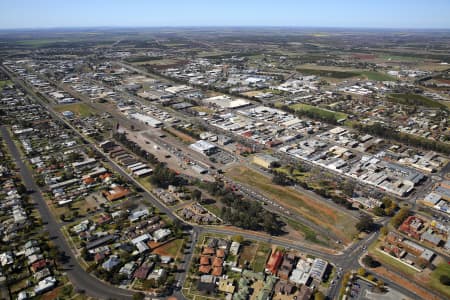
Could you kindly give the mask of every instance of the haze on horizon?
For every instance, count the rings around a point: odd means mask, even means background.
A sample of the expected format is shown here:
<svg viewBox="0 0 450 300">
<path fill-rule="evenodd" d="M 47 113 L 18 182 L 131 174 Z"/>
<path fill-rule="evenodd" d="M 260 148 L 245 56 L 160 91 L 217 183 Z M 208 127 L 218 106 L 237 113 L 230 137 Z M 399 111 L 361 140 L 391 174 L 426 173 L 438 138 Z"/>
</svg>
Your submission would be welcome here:
<svg viewBox="0 0 450 300">
<path fill-rule="evenodd" d="M 0 29 L 60 28 L 69 27 L 130 27 L 203 26 L 267 26 L 318 27 L 417 29 L 450 29 L 450 0 L 436 0 L 431 2 L 412 0 L 370 0 L 366 1 L 350 0 L 333 1 L 329 0 L 310 1 L 298 0 L 280 0 L 276 1 L 260 0 L 239 1 L 235 0 L 222 1 L 192 0 L 145 1 L 141 0 L 128 1 L 110 0 L 89 0 L 67 1 L 45 0 L 40 1 L 22 0 L 8 1 L 0 0 Z"/>
</svg>

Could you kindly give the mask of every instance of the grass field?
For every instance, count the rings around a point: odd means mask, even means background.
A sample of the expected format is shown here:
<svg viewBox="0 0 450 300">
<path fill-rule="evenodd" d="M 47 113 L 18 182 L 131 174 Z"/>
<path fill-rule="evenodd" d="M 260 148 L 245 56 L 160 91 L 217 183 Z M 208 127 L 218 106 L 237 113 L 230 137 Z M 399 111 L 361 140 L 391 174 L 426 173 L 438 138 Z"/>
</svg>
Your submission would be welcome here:
<svg viewBox="0 0 450 300">
<path fill-rule="evenodd" d="M 446 263 L 442 263 L 437 266 L 437 268 L 431 273 L 431 277 L 430 286 L 435 289 L 443 293 L 449 298 L 450 298 L 450 286 L 446 286 L 442 284 L 439 280 L 440 276 L 445 275 L 450 276 L 450 264 Z"/>
<path fill-rule="evenodd" d="M 343 71 L 324 69 L 317 69 L 301 68 L 297 68 L 297 72 L 298 71 L 306 75 L 314 75 L 324 77 L 335 78 L 340 79 L 344 79 L 358 76 L 359 74 L 358 72 L 348 71 Z"/>
<path fill-rule="evenodd" d="M 394 81 L 397 79 L 387 74 L 386 74 L 374 71 L 364 71 L 360 73 L 362 76 L 367 77 L 368 80 L 379 81 Z"/>
<path fill-rule="evenodd" d="M 387 100 L 401 104 L 406 105 L 413 106 L 415 105 L 428 107 L 433 108 L 447 109 L 447 106 L 439 102 L 423 96 L 422 95 L 412 94 L 392 94 L 387 97 Z"/>
<path fill-rule="evenodd" d="M 308 219 L 317 225 L 333 232 L 345 242 L 350 242 L 356 233 L 355 224 L 355 220 L 334 209 L 293 189 L 286 187 L 273 184 L 269 178 L 244 166 L 236 166 L 228 170 L 227 174 L 233 179 L 239 182 L 252 186 L 270 198 L 293 210 L 300 215 Z"/>
<path fill-rule="evenodd" d="M 72 112 L 80 117 L 87 117 L 95 114 L 95 110 L 86 104 L 84 103 L 79 102 L 79 103 L 66 104 L 62 105 L 58 105 L 54 107 L 55 110 L 59 112 L 68 111 L 72 111 Z"/>
<path fill-rule="evenodd" d="M 322 116 L 330 118 L 333 117 L 336 121 L 338 120 L 345 119 L 349 116 L 346 114 L 341 112 L 337 112 L 325 109 L 310 105 L 306 104 L 298 103 L 300 104 L 294 104 L 289 107 L 297 111 L 310 111 Z"/>
</svg>

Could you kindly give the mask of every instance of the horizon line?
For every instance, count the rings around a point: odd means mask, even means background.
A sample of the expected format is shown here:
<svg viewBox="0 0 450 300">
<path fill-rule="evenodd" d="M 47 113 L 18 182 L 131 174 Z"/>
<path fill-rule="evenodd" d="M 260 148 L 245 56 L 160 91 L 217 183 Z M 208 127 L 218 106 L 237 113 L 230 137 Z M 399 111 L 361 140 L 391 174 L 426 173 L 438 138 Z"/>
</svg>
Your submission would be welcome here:
<svg viewBox="0 0 450 300">
<path fill-rule="evenodd" d="M 76 29 L 159 29 L 170 28 L 174 29 L 178 28 L 183 29 L 206 28 L 270 28 L 303 29 L 332 29 L 373 30 L 406 30 L 410 31 L 417 30 L 422 30 L 426 31 L 435 30 L 439 30 L 450 31 L 450 27 L 387 27 L 379 26 L 381 27 L 365 26 L 337 26 L 303 25 L 147 25 L 143 26 L 139 25 L 134 26 L 122 25 L 99 25 L 85 26 L 79 25 L 81 26 L 52 26 L 32 27 L 0 28 L 0 31 L 15 31 L 28 30 L 30 31 L 47 30 Z"/>
</svg>

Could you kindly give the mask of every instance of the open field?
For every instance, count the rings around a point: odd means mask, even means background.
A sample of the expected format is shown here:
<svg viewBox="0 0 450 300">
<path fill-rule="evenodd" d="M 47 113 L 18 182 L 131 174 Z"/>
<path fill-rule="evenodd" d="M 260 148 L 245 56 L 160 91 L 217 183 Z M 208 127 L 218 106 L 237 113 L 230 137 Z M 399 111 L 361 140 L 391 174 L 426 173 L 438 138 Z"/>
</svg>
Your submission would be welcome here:
<svg viewBox="0 0 450 300">
<path fill-rule="evenodd" d="M 60 105 L 55 106 L 54 109 L 59 112 L 67 111 L 71 111 L 80 117 L 87 117 L 92 115 L 96 113 L 95 112 L 94 109 L 87 105 L 87 104 L 79 102 L 79 103 L 66 104 Z"/>
<path fill-rule="evenodd" d="M 329 118 L 333 117 L 336 121 L 338 120 L 345 119 L 349 116 L 346 114 L 341 112 L 337 112 L 306 104 L 295 104 L 290 106 L 290 108 L 292 108 L 297 111 L 309 111 L 321 116 Z"/>
<path fill-rule="evenodd" d="M 237 166 L 232 168 L 227 172 L 230 177 L 237 181 L 251 186 L 257 189 L 270 198 L 293 210 L 300 215 L 308 219 L 314 223 L 333 232 L 342 239 L 346 243 L 350 241 L 356 232 L 354 220 L 332 208 L 328 207 L 317 201 L 290 188 L 273 184 L 269 178 L 244 166 Z"/>
<path fill-rule="evenodd" d="M 401 104 L 411 106 L 415 106 L 415 105 L 428 107 L 433 108 L 447 109 L 446 105 L 443 104 L 439 102 L 423 96 L 422 95 L 412 94 L 392 94 L 387 97 L 387 100 Z"/>
</svg>

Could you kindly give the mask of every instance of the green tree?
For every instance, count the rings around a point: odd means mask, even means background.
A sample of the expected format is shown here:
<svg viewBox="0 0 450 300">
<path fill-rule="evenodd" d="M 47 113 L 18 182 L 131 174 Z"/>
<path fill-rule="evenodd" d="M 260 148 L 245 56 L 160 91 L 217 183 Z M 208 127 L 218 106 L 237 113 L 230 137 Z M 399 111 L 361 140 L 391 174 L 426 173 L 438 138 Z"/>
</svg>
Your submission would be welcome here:
<svg viewBox="0 0 450 300">
<path fill-rule="evenodd" d="M 374 228 L 374 223 L 372 217 L 368 216 L 363 216 L 360 220 L 355 226 L 357 230 L 363 232 L 361 231 L 369 232 L 373 230 Z"/>
</svg>

